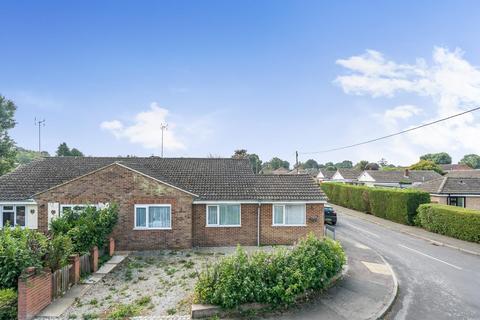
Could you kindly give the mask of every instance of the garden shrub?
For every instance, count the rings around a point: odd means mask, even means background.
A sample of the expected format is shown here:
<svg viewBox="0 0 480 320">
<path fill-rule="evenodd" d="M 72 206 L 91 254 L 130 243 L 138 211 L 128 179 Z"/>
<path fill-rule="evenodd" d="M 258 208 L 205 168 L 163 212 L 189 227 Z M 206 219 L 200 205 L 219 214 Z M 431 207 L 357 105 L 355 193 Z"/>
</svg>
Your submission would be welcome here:
<svg viewBox="0 0 480 320">
<path fill-rule="evenodd" d="M 225 308 L 232 308 L 241 304 L 252 302 L 265 303 L 273 305 L 288 305 L 294 303 L 298 295 L 308 291 L 325 289 L 330 279 L 340 271 L 346 260 L 344 252 L 339 243 L 329 239 L 321 240 L 311 234 L 304 238 L 292 249 L 278 248 L 271 252 L 257 251 L 249 256 L 240 246 L 234 255 L 225 257 L 220 261 L 208 267 L 200 274 L 195 289 L 195 298 L 196 302 L 218 305 Z"/>
<path fill-rule="evenodd" d="M 433 204 L 422 204 L 418 209 L 418 214 L 416 220 L 417 224 L 429 231 L 468 241 L 480 243 L 480 211 L 447 205 L 437 204 Z"/>
<path fill-rule="evenodd" d="M 321 185 L 330 202 L 342 206 L 364 212 L 371 213 L 376 216 L 405 224 L 414 225 L 416 213 L 419 205 L 430 202 L 430 195 L 426 192 L 414 189 L 387 188 L 358 186 L 340 183 L 334 183 L 328 182 Z"/>
<path fill-rule="evenodd" d="M 52 232 L 54 236 L 62 235 L 66 235 L 72 240 L 74 252 L 83 253 L 89 252 L 93 246 L 104 247 L 108 236 L 112 231 L 118 219 L 118 206 L 113 204 L 101 210 L 91 206 L 81 210 L 75 210 L 64 212 L 61 217 L 54 219 L 51 223 Z"/>
<path fill-rule="evenodd" d="M 23 270 L 28 267 L 35 267 L 41 269 L 43 266 L 43 259 L 47 251 L 48 244 L 48 240 L 43 234 L 33 230 L 27 229 L 23 229 L 19 227 L 11 228 L 7 226 L 0 230 L 0 288 L 15 288 L 17 285 L 17 280 Z"/>
<path fill-rule="evenodd" d="M 71 239 L 66 235 L 62 234 L 58 234 L 53 237 L 48 243 L 47 249 L 47 253 L 45 259 L 45 266 L 49 267 L 53 271 L 57 270 L 64 266 L 68 264 L 68 260 L 69 256 L 73 253 L 73 245 Z"/>
<path fill-rule="evenodd" d="M 6 289 L 0 289 L 0 320 L 9 320 L 17 318 L 17 294 L 15 290 L 8 288 Z"/>
</svg>

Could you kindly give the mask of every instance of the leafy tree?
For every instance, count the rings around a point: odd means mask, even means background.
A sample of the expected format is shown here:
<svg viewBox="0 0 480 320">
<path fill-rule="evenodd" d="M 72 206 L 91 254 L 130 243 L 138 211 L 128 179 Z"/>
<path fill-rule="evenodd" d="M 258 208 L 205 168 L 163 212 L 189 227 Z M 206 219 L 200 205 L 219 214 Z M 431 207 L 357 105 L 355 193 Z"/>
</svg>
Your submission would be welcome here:
<svg viewBox="0 0 480 320">
<path fill-rule="evenodd" d="M 239 149 L 234 151 L 234 155 L 232 155 L 232 158 L 237 159 L 244 159 L 248 157 L 248 154 L 246 149 Z"/>
<path fill-rule="evenodd" d="M 44 151 L 43 150 L 40 154 L 38 151 L 29 150 L 19 147 L 17 147 L 16 162 L 16 164 L 26 164 L 36 159 L 37 159 L 50 156 L 48 152 Z"/>
<path fill-rule="evenodd" d="M 239 150 L 235 150 L 233 156 L 232 154 L 232 158 L 237 159 L 248 159 L 250 160 L 250 164 L 252 169 L 256 174 L 259 173 L 262 167 L 262 162 L 258 155 L 256 154 L 249 154 L 246 149 L 237 149 Z"/>
<path fill-rule="evenodd" d="M 376 163 L 369 163 L 365 166 L 365 170 L 379 170 L 380 168 L 380 166 Z"/>
<path fill-rule="evenodd" d="M 381 158 L 378 162 L 378 163 L 380 167 L 384 167 L 388 166 L 388 162 L 385 158 Z"/>
<path fill-rule="evenodd" d="M 85 155 L 82 152 L 75 148 L 72 148 L 70 152 L 70 155 L 73 156 L 79 157 L 83 157 Z"/>
<path fill-rule="evenodd" d="M 476 154 L 467 154 L 461 159 L 459 163 L 461 164 L 465 164 L 469 166 L 474 169 L 480 169 L 480 156 Z"/>
<path fill-rule="evenodd" d="M 443 174 L 443 172 L 439 165 L 434 162 L 430 160 L 420 160 L 419 162 L 409 167 L 409 169 L 414 170 L 432 170 L 437 172 L 441 174 Z"/>
<path fill-rule="evenodd" d="M 71 150 L 65 142 L 63 142 L 58 146 L 56 154 L 58 156 L 75 156 L 82 157 L 84 156 L 82 152 L 75 148 L 71 149 Z"/>
<path fill-rule="evenodd" d="M 362 160 L 358 162 L 354 167 L 355 169 L 363 171 L 364 170 L 366 170 L 366 166 L 370 163 L 369 162 L 365 160 Z"/>
<path fill-rule="evenodd" d="M 348 160 L 345 160 L 343 161 L 335 164 L 336 169 L 337 168 L 352 168 L 353 166 L 353 165 L 352 161 Z"/>
<path fill-rule="evenodd" d="M 259 173 L 262 167 L 262 161 L 257 154 L 249 154 L 248 157 L 250 161 L 250 164 L 255 174 Z"/>
<path fill-rule="evenodd" d="M 317 163 L 318 162 L 312 159 L 307 160 L 304 164 L 303 162 L 303 167 L 304 169 L 311 168 L 317 169 L 319 168 L 319 164 Z"/>
<path fill-rule="evenodd" d="M 452 163 L 452 159 L 450 155 L 448 153 L 444 152 L 439 152 L 441 153 L 426 154 L 421 156 L 420 159 L 421 160 L 429 160 L 437 164 L 450 164 Z"/>
<path fill-rule="evenodd" d="M 281 159 L 277 157 L 275 157 L 270 160 L 270 161 L 264 163 L 264 168 L 272 170 L 275 170 L 282 167 L 288 169 L 290 168 L 290 166 L 289 162 Z"/>
<path fill-rule="evenodd" d="M 16 152 L 15 143 L 8 134 L 8 130 L 13 129 L 16 123 L 14 119 L 14 115 L 17 108 L 15 104 L 11 101 L 0 95 L 0 176 L 12 170 L 15 166 L 15 162 Z"/>
</svg>

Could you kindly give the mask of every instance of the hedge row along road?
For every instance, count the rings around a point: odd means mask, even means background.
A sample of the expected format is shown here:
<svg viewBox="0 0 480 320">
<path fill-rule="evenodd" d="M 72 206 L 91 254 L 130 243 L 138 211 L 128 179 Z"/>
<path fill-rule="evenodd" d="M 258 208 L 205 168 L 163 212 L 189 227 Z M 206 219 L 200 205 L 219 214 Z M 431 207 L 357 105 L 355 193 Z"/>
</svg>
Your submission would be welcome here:
<svg viewBox="0 0 480 320">
<path fill-rule="evenodd" d="M 340 239 L 344 237 L 367 245 L 381 254 L 392 266 L 399 280 L 399 295 L 386 319 L 480 319 L 480 256 L 469 254 L 452 248 L 434 245 L 428 242 L 359 218 L 346 214 L 350 209 L 335 206 L 338 212 L 337 231 Z"/>
</svg>

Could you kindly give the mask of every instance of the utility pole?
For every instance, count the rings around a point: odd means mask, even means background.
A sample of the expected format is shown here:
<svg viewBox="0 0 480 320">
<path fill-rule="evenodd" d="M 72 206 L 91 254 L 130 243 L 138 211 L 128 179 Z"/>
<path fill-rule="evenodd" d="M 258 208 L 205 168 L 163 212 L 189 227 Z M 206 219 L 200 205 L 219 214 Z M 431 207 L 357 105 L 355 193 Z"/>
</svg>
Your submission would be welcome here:
<svg viewBox="0 0 480 320">
<path fill-rule="evenodd" d="M 164 130 L 167 130 L 168 126 L 168 124 L 163 124 L 163 122 L 160 126 L 162 131 L 161 136 L 161 155 L 162 159 L 164 155 Z"/>
<path fill-rule="evenodd" d="M 299 173 L 298 164 L 298 151 L 295 152 L 296 156 L 296 169 L 297 175 Z"/>
<path fill-rule="evenodd" d="M 34 123 L 36 127 L 38 124 L 38 152 L 41 153 L 41 128 L 42 126 L 45 127 L 45 119 L 37 121 L 35 117 L 34 119 Z"/>
</svg>

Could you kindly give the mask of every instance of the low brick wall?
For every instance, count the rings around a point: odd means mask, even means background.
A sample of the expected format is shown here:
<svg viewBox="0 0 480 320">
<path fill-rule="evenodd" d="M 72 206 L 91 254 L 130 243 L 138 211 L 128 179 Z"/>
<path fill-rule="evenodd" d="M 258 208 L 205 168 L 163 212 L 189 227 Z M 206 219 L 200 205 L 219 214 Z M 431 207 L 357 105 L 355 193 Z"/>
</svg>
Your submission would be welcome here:
<svg viewBox="0 0 480 320">
<path fill-rule="evenodd" d="M 37 272 L 35 268 L 27 268 L 18 279 L 18 320 L 27 320 L 31 319 L 42 310 L 51 303 L 52 297 L 52 276 L 50 270 L 44 270 L 41 272 Z"/>
</svg>

